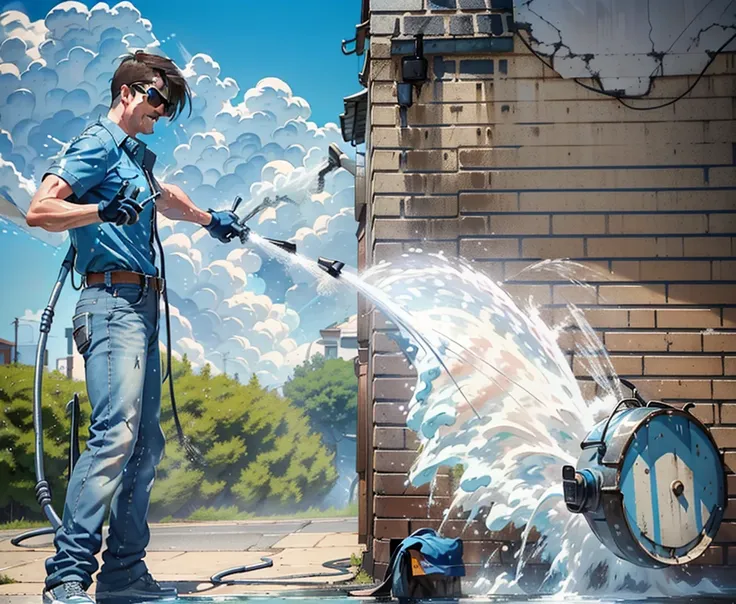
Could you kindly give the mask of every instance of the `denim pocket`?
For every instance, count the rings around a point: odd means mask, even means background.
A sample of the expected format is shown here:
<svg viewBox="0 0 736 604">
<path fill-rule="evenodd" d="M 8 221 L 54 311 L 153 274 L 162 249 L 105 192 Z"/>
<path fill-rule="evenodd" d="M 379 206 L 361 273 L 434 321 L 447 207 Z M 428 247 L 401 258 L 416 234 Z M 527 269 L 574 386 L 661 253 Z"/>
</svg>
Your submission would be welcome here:
<svg viewBox="0 0 736 604">
<path fill-rule="evenodd" d="M 144 294 L 144 289 L 141 285 L 133 284 L 119 284 L 114 286 L 113 287 L 113 296 L 116 300 L 115 307 L 117 309 L 128 307 L 136 307 L 141 304 Z"/>
<path fill-rule="evenodd" d="M 91 325 L 91 313 L 87 312 L 76 314 L 72 319 L 73 325 L 73 332 L 72 334 L 79 354 L 82 355 L 87 351 L 90 345 L 92 332 Z"/>
</svg>

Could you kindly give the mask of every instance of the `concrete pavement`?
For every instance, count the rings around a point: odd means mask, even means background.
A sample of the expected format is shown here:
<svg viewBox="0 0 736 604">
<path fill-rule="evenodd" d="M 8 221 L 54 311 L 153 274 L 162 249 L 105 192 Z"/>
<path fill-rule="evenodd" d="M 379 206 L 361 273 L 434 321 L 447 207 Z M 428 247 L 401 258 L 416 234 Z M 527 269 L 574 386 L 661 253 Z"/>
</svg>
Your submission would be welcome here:
<svg viewBox="0 0 736 604">
<path fill-rule="evenodd" d="M 175 584 L 183 596 L 282 593 L 305 589 L 331 587 L 337 590 L 337 583 L 345 583 L 349 575 L 296 579 L 310 585 L 300 586 L 284 584 L 258 585 L 230 585 L 214 586 L 207 580 L 214 574 L 227 568 L 260 563 L 261 556 L 273 559 L 273 567 L 232 576 L 237 580 L 272 579 L 286 575 L 336 572 L 323 567 L 324 562 L 360 554 L 365 547 L 358 544 L 356 518 L 256 521 L 158 524 L 151 527 L 152 536 L 146 559 L 152 574 L 160 581 Z M 38 537 L 23 543 L 23 547 L 14 547 L 9 539 L 22 531 L 1 531 L 0 536 L 0 575 L 6 575 L 18 582 L 0 586 L 0 604 L 39 604 L 45 575 L 44 561 L 53 551 L 50 537 Z"/>
</svg>

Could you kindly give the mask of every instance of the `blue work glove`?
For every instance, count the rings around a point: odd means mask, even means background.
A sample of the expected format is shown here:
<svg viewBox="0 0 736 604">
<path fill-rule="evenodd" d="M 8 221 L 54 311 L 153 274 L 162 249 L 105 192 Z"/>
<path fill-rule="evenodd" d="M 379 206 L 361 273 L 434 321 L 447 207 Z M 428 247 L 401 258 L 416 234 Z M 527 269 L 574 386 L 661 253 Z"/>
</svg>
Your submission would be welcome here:
<svg viewBox="0 0 736 604">
<path fill-rule="evenodd" d="M 107 222 L 114 223 L 119 226 L 130 225 L 135 224 L 138 220 L 143 208 L 136 200 L 140 192 L 137 187 L 129 185 L 127 180 L 122 185 L 117 194 L 111 200 L 102 200 L 98 205 L 98 215 L 103 222 Z"/>
<path fill-rule="evenodd" d="M 238 216 L 232 210 L 223 210 L 217 211 L 210 209 L 209 212 L 212 218 L 211 223 L 203 226 L 210 234 L 213 237 L 224 243 L 230 242 L 233 238 L 238 237 L 243 243 L 247 238 L 249 231 L 248 227 L 240 224 Z"/>
</svg>

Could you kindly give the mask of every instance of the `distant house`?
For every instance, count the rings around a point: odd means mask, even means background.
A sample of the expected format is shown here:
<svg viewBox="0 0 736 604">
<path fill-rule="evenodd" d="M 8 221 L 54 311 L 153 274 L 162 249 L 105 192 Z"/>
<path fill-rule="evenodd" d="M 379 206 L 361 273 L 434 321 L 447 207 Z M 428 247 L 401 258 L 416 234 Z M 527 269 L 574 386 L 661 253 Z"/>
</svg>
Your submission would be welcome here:
<svg viewBox="0 0 736 604">
<path fill-rule="evenodd" d="M 358 345 L 357 338 L 357 315 L 354 315 L 339 324 L 333 324 L 319 331 L 322 339 L 316 342 L 324 347 L 324 355 L 326 359 L 342 358 L 346 360 L 352 360 L 357 354 Z"/>
<path fill-rule="evenodd" d="M 11 342 L 0 338 L 0 364 L 10 364 L 13 360 L 14 344 Z"/>
</svg>

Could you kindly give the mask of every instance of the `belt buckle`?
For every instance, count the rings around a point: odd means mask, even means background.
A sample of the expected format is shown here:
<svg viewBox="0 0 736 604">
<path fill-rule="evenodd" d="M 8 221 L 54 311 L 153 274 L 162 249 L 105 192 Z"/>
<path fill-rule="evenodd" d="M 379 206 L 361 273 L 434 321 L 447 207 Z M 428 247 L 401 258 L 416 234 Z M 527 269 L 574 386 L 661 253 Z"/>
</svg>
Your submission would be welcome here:
<svg viewBox="0 0 736 604">
<path fill-rule="evenodd" d="M 156 276 L 158 277 L 153 277 L 153 279 L 155 283 L 155 288 L 157 292 L 157 293 L 162 294 L 165 288 L 165 281 L 163 278 Z"/>
</svg>

